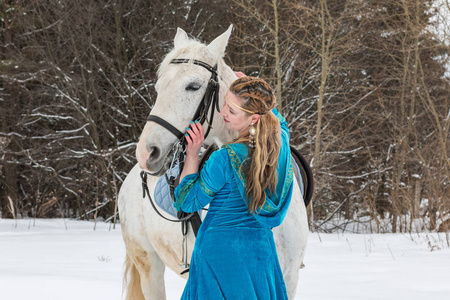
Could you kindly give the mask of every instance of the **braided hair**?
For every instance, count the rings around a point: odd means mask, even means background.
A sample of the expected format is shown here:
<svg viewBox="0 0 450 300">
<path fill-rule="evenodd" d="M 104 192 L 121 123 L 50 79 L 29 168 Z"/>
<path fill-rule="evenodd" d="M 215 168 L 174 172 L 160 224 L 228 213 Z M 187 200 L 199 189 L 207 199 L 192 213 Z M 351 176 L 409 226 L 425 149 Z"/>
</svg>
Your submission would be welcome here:
<svg viewBox="0 0 450 300">
<path fill-rule="evenodd" d="M 280 124 L 277 118 L 271 110 L 276 106 L 277 101 L 275 96 L 273 90 L 267 82 L 259 78 L 246 76 L 239 78 L 230 85 L 230 92 L 237 96 L 242 102 L 242 107 L 247 110 L 255 112 L 261 115 L 255 126 L 256 131 L 255 140 L 255 148 L 249 148 L 249 156 L 245 161 L 241 167 L 241 172 L 245 173 L 246 183 L 246 199 L 249 212 L 256 213 L 265 205 L 267 191 L 271 196 L 274 192 L 277 184 L 277 174 L 278 158 L 281 146 L 281 129 Z M 247 133 L 235 140 L 234 143 L 245 143 L 249 141 L 249 134 Z M 251 115 L 249 112 L 244 113 Z"/>
</svg>

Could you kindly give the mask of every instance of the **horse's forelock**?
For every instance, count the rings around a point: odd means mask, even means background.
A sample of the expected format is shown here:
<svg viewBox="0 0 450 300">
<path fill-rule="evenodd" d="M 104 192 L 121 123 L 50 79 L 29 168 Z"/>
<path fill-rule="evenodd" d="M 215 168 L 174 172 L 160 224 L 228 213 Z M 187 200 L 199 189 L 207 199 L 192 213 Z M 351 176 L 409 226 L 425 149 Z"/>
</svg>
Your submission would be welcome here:
<svg viewBox="0 0 450 300">
<path fill-rule="evenodd" d="M 193 40 L 185 46 L 181 48 L 177 49 L 176 48 L 169 52 L 165 57 L 160 65 L 158 69 L 158 79 L 160 78 L 170 64 L 173 59 L 189 59 L 191 64 L 194 59 L 202 61 L 209 64 L 212 64 L 217 61 L 217 58 L 211 53 L 208 50 L 206 45 L 195 40 Z"/>
</svg>

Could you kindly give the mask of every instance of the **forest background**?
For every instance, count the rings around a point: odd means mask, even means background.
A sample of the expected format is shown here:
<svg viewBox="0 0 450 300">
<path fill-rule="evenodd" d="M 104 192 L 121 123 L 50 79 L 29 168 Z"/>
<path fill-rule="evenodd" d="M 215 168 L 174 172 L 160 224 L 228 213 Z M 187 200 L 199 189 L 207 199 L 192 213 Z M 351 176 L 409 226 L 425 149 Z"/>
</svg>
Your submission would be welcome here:
<svg viewBox="0 0 450 300">
<path fill-rule="evenodd" d="M 403 0 L 222 0 L 212 1 L 190 0 L 45 0 L 0 0 L 0 213 L 2 218 L 69 218 L 117 221 L 117 197 L 121 184 L 136 161 L 134 151 L 142 128 L 156 98 L 154 87 L 158 65 L 172 47 L 177 27 L 181 27 L 193 37 L 208 43 L 233 23 L 234 29 L 227 50 L 226 61 L 233 69 L 268 80 L 276 89 L 280 108 L 291 129 L 291 142 L 311 163 L 315 178 L 314 198 L 309 208 L 311 229 L 329 232 L 339 230 L 386 232 L 448 231 L 450 223 L 449 170 L 450 83 L 449 60 L 450 9 L 448 1 Z"/>
</svg>

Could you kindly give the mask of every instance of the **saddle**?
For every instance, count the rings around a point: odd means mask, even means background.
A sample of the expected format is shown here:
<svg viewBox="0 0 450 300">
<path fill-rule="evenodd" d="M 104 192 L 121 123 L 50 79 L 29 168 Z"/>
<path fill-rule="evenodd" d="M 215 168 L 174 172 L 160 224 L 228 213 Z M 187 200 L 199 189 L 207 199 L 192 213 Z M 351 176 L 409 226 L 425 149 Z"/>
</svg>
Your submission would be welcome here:
<svg viewBox="0 0 450 300">
<path fill-rule="evenodd" d="M 313 175 L 312 170 L 308 162 L 301 154 L 297 149 L 290 145 L 291 155 L 293 160 L 296 167 L 294 165 L 294 173 L 299 186 L 303 186 L 302 194 L 304 202 L 306 207 L 308 206 L 312 198 L 314 187 Z"/>
</svg>

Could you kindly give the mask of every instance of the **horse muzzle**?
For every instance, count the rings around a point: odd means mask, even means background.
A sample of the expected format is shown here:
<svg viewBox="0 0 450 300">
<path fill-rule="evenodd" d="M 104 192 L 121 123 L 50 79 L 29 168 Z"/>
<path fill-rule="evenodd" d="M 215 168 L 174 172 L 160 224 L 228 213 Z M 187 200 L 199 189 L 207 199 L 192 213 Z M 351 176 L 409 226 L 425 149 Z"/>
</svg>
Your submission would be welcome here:
<svg viewBox="0 0 450 300">
<path fill-rule="evenodd" d="M 146 151 L 139 150 L 139 144 L 136 153 L 136 157 L 138 161 L 139 167 L 144 170 L 157 176 L 162 175 L 168 169 L 170 164 L 169 153 L 163 156 L 160 148 L 156 146 L 151 146 L 147 147 Z"/>
</svg>

